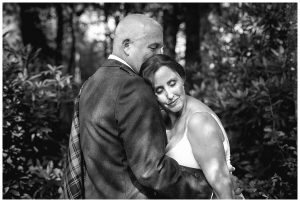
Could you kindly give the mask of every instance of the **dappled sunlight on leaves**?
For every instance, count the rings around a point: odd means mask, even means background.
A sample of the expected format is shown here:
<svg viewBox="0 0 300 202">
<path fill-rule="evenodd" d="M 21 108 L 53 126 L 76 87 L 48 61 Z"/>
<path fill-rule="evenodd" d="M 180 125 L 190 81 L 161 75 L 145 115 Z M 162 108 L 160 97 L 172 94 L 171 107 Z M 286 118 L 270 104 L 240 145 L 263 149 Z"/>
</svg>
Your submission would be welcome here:
<svg viewBox="0 0 300 202">
<path fill-rule="evenodd" d="M 38 73 L 32 72 L 30 66 L 38 55 L 37 52 L 32 53 L 29 46 L 18 52 L 16 52 L 5 43 L 5 49 L 18 56 L 19 61 L 13 60 L 9 57 L 4 57 L 3 81 L 3 186 L 3 198 L 17 199 L 52 198 L 58 198 L 61 194 L 62 165 L 63 157 L 61 149 L 63 142 L 63 138 L 59 135 L 63 135 L 67 138 L 66 134 L 59 134 L 57 128 L 59 121 L 59 111 L 62 103 L 72 102 L 75 93 L 72 84 L 72 76 L 62 74 L 62 66 L 55 66 L 49 65 Z"/>
</svg>

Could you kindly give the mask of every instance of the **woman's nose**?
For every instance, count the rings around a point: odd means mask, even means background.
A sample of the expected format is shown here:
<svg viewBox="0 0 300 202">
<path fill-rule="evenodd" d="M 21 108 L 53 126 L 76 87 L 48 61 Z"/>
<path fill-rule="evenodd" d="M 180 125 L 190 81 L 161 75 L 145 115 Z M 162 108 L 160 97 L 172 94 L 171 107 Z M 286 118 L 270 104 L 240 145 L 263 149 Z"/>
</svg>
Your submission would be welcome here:
<svg viewBox="0 0 300 202">
<path fill-rule="evenodd" d="M 172 100 L 174 96 L 174 95 L 170 90 L 166 90 L 166 97 L 170 100 Z"/>
</svg>

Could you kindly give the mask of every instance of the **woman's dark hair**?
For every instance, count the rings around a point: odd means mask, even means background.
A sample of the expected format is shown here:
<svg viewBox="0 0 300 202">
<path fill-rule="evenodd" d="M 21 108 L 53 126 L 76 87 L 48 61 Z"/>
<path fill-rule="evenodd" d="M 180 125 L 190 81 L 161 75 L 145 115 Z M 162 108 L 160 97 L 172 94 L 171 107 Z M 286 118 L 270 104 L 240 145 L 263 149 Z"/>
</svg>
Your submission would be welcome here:
<svg viewBox="0 0 300 202">
<path fill-rule="evenodd" d="M 173 59 L 170 57 L 166 55 L 160 54 L 156 54 L 158 55 L 154 55 L 146 60 L 142 65 L 140 70 L 140 74 L 148 83 L 149 81 L 151 85 L 152 83 L 153 77 L 155 73 L 160 67 L 165 66 L 178 73 L 183 80 L 185 80 L 185 71 L 183 67 Z"/>
</svg>

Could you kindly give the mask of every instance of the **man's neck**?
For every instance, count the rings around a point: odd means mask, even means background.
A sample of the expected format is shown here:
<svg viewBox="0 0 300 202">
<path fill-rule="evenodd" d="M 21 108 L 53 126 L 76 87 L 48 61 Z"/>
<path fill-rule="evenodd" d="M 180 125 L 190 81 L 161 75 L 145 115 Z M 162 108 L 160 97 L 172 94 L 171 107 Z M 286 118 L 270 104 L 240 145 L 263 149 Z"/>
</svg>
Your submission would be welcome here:
<svg viewBox="0 0 300 202">
<path fill-rule="evenodd" d="M 136 72 L 129 64 L 119 57 L 113 54 L 110 54 L 108 58 L 108 59 L 112 59 L 116 60 L 129 67 L 134 71 Z"/>
</svg>

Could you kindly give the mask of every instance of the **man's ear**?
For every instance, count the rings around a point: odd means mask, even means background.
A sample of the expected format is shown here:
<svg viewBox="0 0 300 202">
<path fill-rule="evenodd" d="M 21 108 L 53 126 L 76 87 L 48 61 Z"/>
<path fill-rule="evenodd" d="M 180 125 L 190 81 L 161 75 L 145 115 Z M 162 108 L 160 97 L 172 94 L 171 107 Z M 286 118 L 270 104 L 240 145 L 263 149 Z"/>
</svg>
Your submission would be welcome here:
<svg viewBox="0 0 300 202">
<path fill-rule="evenodd" d="M 128 56 L 130 52 L 130 49 L 131 43 L 130 39 L 126 39 L 122 41 L 122 47 L 125 54 L 126 55 Z"/>
</svg>

